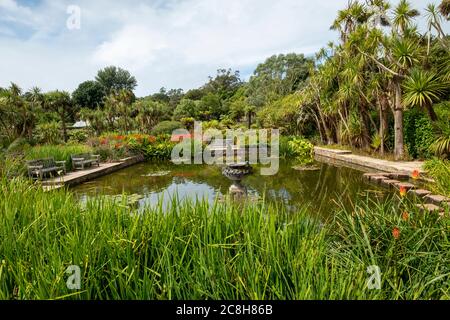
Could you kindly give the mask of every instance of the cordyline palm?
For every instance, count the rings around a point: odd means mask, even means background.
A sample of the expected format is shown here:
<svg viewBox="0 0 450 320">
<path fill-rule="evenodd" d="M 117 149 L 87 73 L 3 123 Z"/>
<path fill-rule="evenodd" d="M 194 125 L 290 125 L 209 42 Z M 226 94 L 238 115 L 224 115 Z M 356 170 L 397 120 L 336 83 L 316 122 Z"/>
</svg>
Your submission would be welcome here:
<svg viewBox="0 0 450 320">
<path fill-rule="evenodd" d="M 406 30 L 410 28 L 412 24 L 414 18 L 420 15 L 419 11 L 411 7 L 411 4 L 405 0 L 401 0 L 400 2 L 394 10 L 393 24 L 396 29 L 400 34 L 404 34 Z"/>
<path fill-rule="evenodd" d="M 344 43 L 347 41 L 348 35 L 354 31 L 357 25 L 367 22 L 369 15 L 364 4 L 362 4 L 357 1 L 349 1 L 347 8 L 338 12 L 338 15 L 331 27 L 332 30 L 338 30 L 341 35 L 341 39 Z"/>
<path fill-rule="evenodd" d="M 447 90 L 449 83 L 444 82 L 440 79 L 432 72 L 419 69 L 414 69 L 403 84 L 404 91 L 403 102 L 406 107 L 412 107 L 417 106 L 426 109 L 432 121 L 436 121 L 438 118 L 433 108 L 433 102 L 438 101 L 442 95 L 444 95 Z"/>
<path fill-rule="evenodd" d="M 450 18 L 450 0 L 443 0 L 439 7 L 439 9 L 442 15 L 447 18 L 448 21 Z"/>
</svg>

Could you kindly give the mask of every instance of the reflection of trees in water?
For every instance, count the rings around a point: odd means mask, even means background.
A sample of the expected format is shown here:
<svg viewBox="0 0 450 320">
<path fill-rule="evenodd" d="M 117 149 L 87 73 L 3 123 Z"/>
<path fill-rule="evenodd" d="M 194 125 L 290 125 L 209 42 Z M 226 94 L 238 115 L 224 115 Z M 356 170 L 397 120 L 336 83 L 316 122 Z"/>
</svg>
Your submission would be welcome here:
<svg viewBox="0 0 450 320">
<path fill-rule="evenodd" d="M 281 160 L 278 174 L 274 176 L 261 176 L 258 169 L 254 170 L 254 174 L 244 178 L 243 183 L 253 195 L 265 196 L 269 201 L 282 203 L 295 210 L 310 204 L 311 212 L 327 214 L 331 207 L 337 207 L 334 202 L 344 200 L 348 202 L 355 199 L 359 192 L 363 191 L 370 187 L 364 181 L 360 172 L 352 169 L 335 167 L 322 163 L 319 171 L 297 171 L 292 169 L 293 163 Z M 134 166 L 75 188 L 78 193 L 115 195 L 120 194 L 124 191 L 128 194 L 140 194 L 161 193 L 171 186 L 192 183 L 200 185 L 205 185 L 223 194 L 227 194 L 232 181 L 224 177 L 219 166 L 197 165 L 175 165 L 166 163 L 152 164 L 147 163 Z M 169 174 L 160 176 L 147 176 L 152 173 L 169 171 Z"/>
</svg>

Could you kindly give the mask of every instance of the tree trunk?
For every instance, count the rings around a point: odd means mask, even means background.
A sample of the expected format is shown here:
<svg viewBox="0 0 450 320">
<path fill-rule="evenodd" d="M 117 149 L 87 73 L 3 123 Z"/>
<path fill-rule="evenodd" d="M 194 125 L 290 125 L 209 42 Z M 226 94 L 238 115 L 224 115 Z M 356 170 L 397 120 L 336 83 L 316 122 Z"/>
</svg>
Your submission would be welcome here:
<svg viewBox="0 0 450 320">
<path fill-rule="evenodd" d="M 248 112 L 247 114 L 248 126 L 249 131 L 251 128 L 252 121 L 252 117 L 251 112 Z"/>
<path fill-rule="evenodd" d="M 430 104 L 428 103 L 427 102 L 425 107 L 430 118 L 433 122 L 438 120 L 438 117 L 434 110 L 433 106 Z"/>
<path fill-rule="evenodd" d="M 402 93 L 399 79 L 397 79 L 394 84 L 395 97 L 394 114 L 395 143 L 394 150 L 395 160 L 403 160 L 405 155 L 404 152 L 404 145 L 403 122 L 403 114 L 402 97 Z"/>
<path fill-rule="evenodd" d="M 385 155 L 385 142 L 387 134 L 388 128 L 388 119 L 387 115 L 388 101 L 387 97 L 383 94 L 380 99 L 380 138 L 381 142 L 380 147 L 380 153 L 381 155 Z"/>
</svg>

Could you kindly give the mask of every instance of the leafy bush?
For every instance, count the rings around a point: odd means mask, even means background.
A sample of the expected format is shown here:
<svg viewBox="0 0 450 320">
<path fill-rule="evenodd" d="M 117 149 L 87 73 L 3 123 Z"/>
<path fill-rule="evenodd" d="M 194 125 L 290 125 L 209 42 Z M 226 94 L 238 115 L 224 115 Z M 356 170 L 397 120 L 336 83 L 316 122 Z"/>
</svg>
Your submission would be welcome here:
<svg viewBox="0 0 450 320">
<path fill-rule="evenodd" d="M 89 132 L 85 129 L 75 129 L 77 130 L 72 130 L 68 131 L 69 143 L 84 143 L 88 140 L 89 134 Z"/>
<path fill-rule="evenodd" d="M 183 124 L 181 122 L 175 121 L 163 121 L 158 124 L 152 129 L 152 134 L 156 135 L 165 134 L 172 134 L 173 130 L 180 129 L 184 128 Z"/>
<path fill-rule="evenodd" d="M 61 140 L 60 126 L 57 122 L 53 121 L 53 122 L 39 124 L 36 128 L 35 133 L 35 138 L 38 143 L 43 144 L 58 144 Z"/>
<path fill-rule="evenodd" d="M 314 146 L 307 140 L 303 138 L 297 137 L 285 137 L 281 136 L 280 139 L 280 156 L 287 158 L 295 158 L 301 164 L 311 164 L 314 160 Z"/>
<path fill-rule="evenodd" d="M 431 159 L 426 162 L 424 167 L 428 174 L 435 180 L 435 184 L 432 185 L 437 193 L 441 193 L 450 196 L 450 161 L 445 161 L 438 159 Z"/>
<path fill-rule="evenodd" d="M 409 155 L 414 158 L 418 158 L 425 159 L 431 157 L 430 147 L 436 139 L 432 122 L 426 114 L 415 108 L 405 112 L 404 124 L 405 136 L 405 144 Z"/>
</svg>

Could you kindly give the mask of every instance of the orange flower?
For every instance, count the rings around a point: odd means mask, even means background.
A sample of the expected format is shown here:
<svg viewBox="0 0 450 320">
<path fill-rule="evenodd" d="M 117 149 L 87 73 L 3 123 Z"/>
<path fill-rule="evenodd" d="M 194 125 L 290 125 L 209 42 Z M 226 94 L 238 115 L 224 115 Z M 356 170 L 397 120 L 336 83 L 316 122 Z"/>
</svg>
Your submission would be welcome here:
<svg viewBox="0 0 450 320">
<path fill-rule="evenodd" d="M 403 186 L 401 186 L 400 189 L 400 195 L 401 197 L 405 197 L 407 193 L 407 191 L 405 187 Z"/>
<path fill-rule="evenodd" d="M 392 234 L 393 236 L 396 240 L 399 239 L 400 235 L 400 231 L 399 228 L 395 227 L 392 231 Z"/>
<path fill-rule="evenodd" d="M 100 140 L 100 144 L 103 145 L 107 144 L 107 139 L 104 138 Z"/>
<path fill-rule="evenodd" d="M 120 143 L 116 143 L 114 147 L 116 148 L 114 149 L 118 149 L 122 147 L 122 144 Z"/>
<path fill-rule="evenodd" d="M 404 213 L 403 211 L 402 218 L 404 221 L 408 221 L 409 219 L 409 213 L 405 211 Z"/>
<path fill-rule="evenodd" d="M 419 178 L 420 174 L 419 170 L 414 170 L 412 174 L 412 178 L 415 180 L 417 180 Z"/>
</svg>

